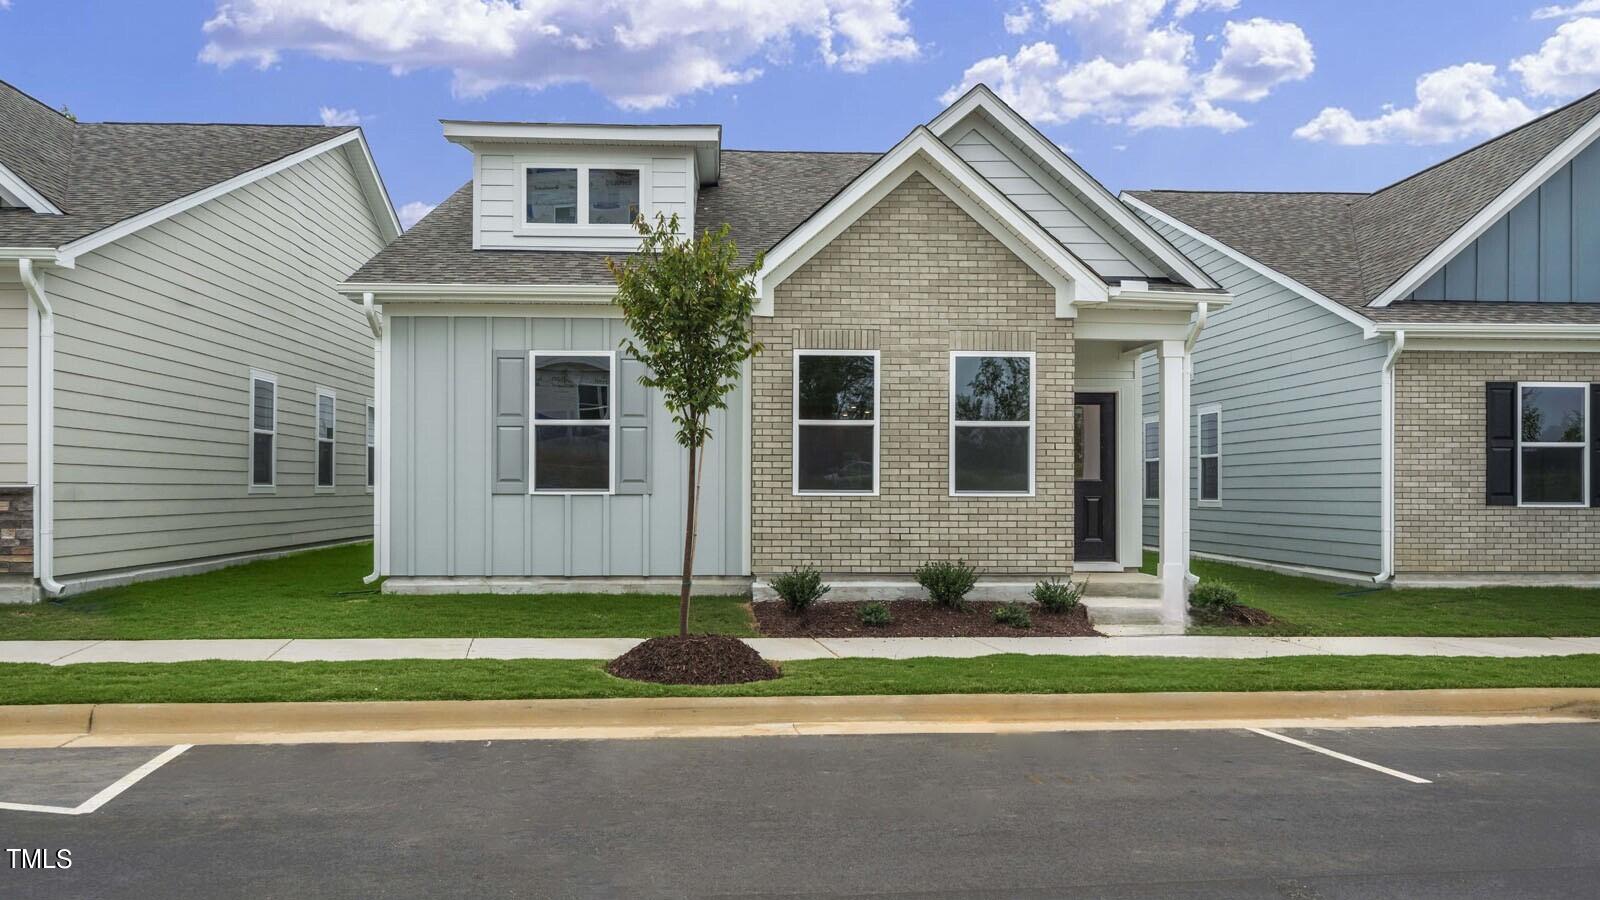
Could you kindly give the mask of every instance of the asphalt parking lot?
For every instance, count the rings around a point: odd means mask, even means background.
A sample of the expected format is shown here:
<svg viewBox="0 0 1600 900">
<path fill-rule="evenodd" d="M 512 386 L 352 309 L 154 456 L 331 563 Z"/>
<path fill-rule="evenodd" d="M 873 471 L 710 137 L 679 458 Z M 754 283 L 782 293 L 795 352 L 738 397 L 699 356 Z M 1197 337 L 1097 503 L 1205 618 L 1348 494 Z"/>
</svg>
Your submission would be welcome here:
<svg viewBox="0 0 1600 900">
<path fill-rule="evenodd" d="M 164 753 L 167 759 L 90 813 L 71 814 L 0 808 L 0 841 L 6 849 L 70 850 L 71 868 L 16 868 L 17 855 L 0 856 L 0 897 L 895 897 L 1188 897 L 1269 898 L 1594 897 L 1600 880 L 1600 726 L 1552 725 L 1276 731 L 1344 758 L 1246 730 L 532 742 L 483 742 L 0 751 L 0 802 L 71 808 Z"/>
</svg>

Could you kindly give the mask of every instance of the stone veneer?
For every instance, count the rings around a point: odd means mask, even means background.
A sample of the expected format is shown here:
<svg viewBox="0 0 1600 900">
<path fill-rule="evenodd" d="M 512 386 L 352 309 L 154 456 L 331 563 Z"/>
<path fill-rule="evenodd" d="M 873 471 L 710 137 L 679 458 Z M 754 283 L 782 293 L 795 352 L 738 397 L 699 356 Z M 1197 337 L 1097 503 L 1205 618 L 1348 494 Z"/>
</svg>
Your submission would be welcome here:
<svg viewBox="0 0 1600 900">
<path fill-rule="evenodd" d="M 1485 505 L 1485 384 L 1494 381 L 1545 381 L 1600 382 L 1600 353 L 1523 352 L 1404 351 L 1397 362 L 1395 381 L 1395 557 L 1397 575 L 1546 574 L 1600 573 L 1600 508 L 1523 508 Z"/>
<path fill-rule="evenodd" d="M 1055 317 L 1054 289 L 923 176 L 913 174 L 776 288 L 774 316 L 755 318 L 756 336 L 766 347 L 753 363 L 753 569 L 757 577 L 797 566 L 814 566 L 828 573 L 906 575 L 928 559 L 963 558 L 992 574 L 1070 573 L 1073 556 L 1072 402 L 1074 359 L 1072 323 Z M 792 490 L 793 349 L 875 349 L 880 351 L 880 495 L 875 497 L 794 497 Z M 949 497 L 949 352 L 958 349 L 1035 351 L 1036 436 L 1035 496 L 1008 498 Z"/>
<path fill-rule="evenodd" d="M 33 487 L 0 487 L 0 575 L 18 575 L 32 577 L 34 570 Z"/>
</svg>

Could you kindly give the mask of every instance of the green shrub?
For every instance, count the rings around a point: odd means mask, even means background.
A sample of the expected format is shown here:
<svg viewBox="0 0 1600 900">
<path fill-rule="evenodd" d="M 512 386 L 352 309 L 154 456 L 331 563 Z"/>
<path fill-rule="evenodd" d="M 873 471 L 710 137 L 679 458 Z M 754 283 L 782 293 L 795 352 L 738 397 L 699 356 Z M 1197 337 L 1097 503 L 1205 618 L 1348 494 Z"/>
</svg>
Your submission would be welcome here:
<svg viewBox="0 0 1600 900">
<path fill-rule="evenodd" d="M 976 585 L 979 573 L 977 569 L 966 564 L 964 560 L 953 561 L 934 561 L 925 563 L 916 570 L 915 579 L 928 593 L 933 602 L 942 606 L 960 608 L 965 605 L 965 597 Z"/>
<path fill-rule="evenodd" d="M 802 613 L 832 589 L 823 583 L 820 572 L 813 568 L 794 568 L 788 572 L 777 575 L 770 580 L 770 585 L 792 612 Z"/>
<path fill-rule="evenodd" d="M 1220 582 L 1202 582 L 1191 591 L 1188 604 L 1198 609 L 1208 611 L 1226 610 L 1238 606 L 1240 601 L 1237 590 L 1228 584 Z"/>
<path fill-rule="evenodd" d="M 882 602 L 869 602 L 858 608 L 857 615 L 861 624 L 871 627 L 879 627 L 888 625 L 893 621 L 889 608 Z"/>
<path fill-rule="evenodd" d="M 1035 583 L 1031 593 L 1032 598 L 1045 612 L 1060 613 L 1069 611 L 1079 606 L 1087 583 L 1076 583 L 1069 580 L 1065 582 L 1052 578 Z"/>
<path fill-rule="evenodd" d="M 1031 628 L 1031 617 L 1027 607 L 1023 603 L 1013 602 L 996 607 L 993 612 L 994 621 L 999 624 L 1021 629 Z"/>
</svg>

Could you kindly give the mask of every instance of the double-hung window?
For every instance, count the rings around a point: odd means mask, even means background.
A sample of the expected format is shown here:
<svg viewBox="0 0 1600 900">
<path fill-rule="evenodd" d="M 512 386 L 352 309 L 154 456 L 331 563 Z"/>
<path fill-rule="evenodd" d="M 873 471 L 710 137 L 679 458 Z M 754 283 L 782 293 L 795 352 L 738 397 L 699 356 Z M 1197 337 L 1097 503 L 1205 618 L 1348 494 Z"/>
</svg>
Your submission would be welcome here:
<svg viewBox="0 0 1600 900">
<path fill-rule="evenodd" d="M 559 225 L 608 225 L 628 227 L 640 216 L 642 168 L 637 166 L 589 165 L 552 165 L 526 165 L 523 170 L 524 190 L 524 224 L 530 226 Z"/>
<path fill-rule="evenodd" d="M 1146 500 L 1155 500 L 1160 498 L 1160 435 L 1159 416 L 1146 417 L 1143 423 L 1142 443 L 1143 449 L 1143 495 Z"/>
<path fill-rule="evenodd" d="M 1590 461 L 1588 412 L 1590 408 L 1590 386 L 1586 384 L 1525 382 L 1518 385 L 1518 501 L 1523 506 L 1585 506 L 1589 500 Z"/>
<path fill-rule="evenodd" d="M 252 371 L 250 375 L 250 441 L 248 449 L 249 489 L 254 492 L 269 492 L 275 488 L 276 465 L 277 400 L 278 386 L 276 377 L 268 373 Z"/>
<path fill-rule="evenodd" d="M 951 355 L 950 430 L 950 491 L 952 495 L 1031 495 L 1034 490 L 1034 354 L 1030 352 L 956 351 Z"/>
<path fill-rule="evenodd" d="M 1220 504 L 1221 412 L 1220 406 L 1209 406 L 1201 409 L 1198 414 L 1199 448 L 1199 469 L 1198 500 L 1205 504 Z"/>
<path fill-rule="evenodd" d="M 336 397 L 333 391 L 318 387 L 316 394 L 315 428 L 316 448 L 316 489 L 321 490 L 332 490 L 335 486 L 335 463 Z"/>
<path fill-rule="evenodd" d="M 794 357 L 794 493 L 799 494 L 852 494 L 873 495 L 878 492 L 878 413 L 879 355 L 877 351 L 797 350 Z"/>
<path fill-rule="evenodd" d="M 366 485 L 369 492 L 373 489 L 375 482 L 375 474 L 376 424 L 375 405 L 373 401 L 369 399 L 365 403 L 366 417 L 365 437 L 366 441 Z"/>
<path fill-rule="evenodd" d="M 609 351 L 535 351 L 530 354 L 532 413 L 531 444 L 531 490 L 535 493 L 579 494 L 586 493 L 604 494 L 613 492 L 616 375 L 615 354 Z"/>
</svg>

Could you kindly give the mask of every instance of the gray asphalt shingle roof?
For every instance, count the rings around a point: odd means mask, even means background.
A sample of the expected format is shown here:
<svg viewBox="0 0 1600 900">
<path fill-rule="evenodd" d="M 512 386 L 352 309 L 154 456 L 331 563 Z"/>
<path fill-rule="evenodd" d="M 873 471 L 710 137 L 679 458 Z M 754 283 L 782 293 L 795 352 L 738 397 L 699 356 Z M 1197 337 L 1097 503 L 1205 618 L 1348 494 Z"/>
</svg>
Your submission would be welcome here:
<svg viewBox="0 0 1600 900">
<path fill-rule="evenodd" d="M 0 162 L 53 202 L 64 215 L 43 215 L 24 209 L 0 209 L 0 245 L 56 247 L 351 131 L 352 127 L 205 124 L 75 123 L 0 81 Z"/>
<path fill-rule="evenodd" d="M 1533 322 L 1600 321 L 1600 314 L 1578 308 L 1563 312 L 1545 309 L 1546 304 L 1427 303 L 1403 299 L 1382 310 L 1368 305 L 1600 112 L 1600 92 L 1596 92 L 1374 193 L 1267 193 L 1170 191 L 1129 191 L 1129 195 L 1168 214 L 1338 302 L 1379 321 L 1450 321 Z"/>
<path fill-rule="evenodd" d="M 472 185 L 469 181 L 347 279 L 350 284 L 608 284 L 613 282 L 605 264 L 606 253 L 566 251 L 472 250 Z M 770 248 L 838 193 L 880 156 L 870 153 L 782 152 L 722 150 L 719 183 L 700 190 L 696 208 L 696 228 L 727 224 L 744 263 Z"/>
</svg>

